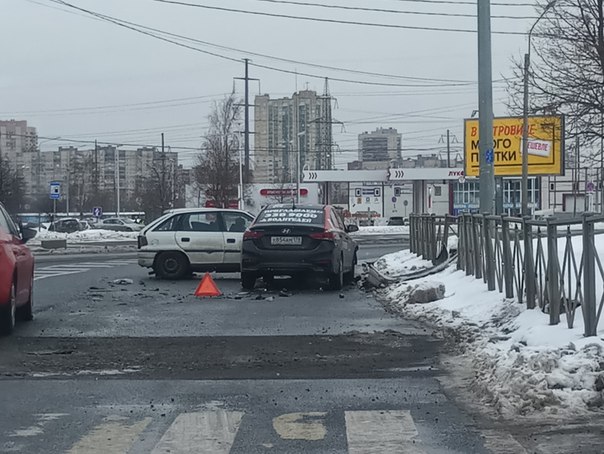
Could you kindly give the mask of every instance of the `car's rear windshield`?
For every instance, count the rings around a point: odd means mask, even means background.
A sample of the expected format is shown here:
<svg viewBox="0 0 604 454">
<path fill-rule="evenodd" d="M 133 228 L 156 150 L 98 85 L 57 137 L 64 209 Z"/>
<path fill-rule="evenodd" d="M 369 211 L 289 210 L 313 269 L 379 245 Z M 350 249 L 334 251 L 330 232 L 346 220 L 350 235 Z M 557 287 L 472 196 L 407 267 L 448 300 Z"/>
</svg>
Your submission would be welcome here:
<svg viewBox="0 0 604 454">
<path fill-rule="evenodd" d="M 324 212 L 323 208 L 299 207 L 268 207 L 260 213 L 255 223 L 260 224 L 310 224 L 324 226 Z"/>
</svg>

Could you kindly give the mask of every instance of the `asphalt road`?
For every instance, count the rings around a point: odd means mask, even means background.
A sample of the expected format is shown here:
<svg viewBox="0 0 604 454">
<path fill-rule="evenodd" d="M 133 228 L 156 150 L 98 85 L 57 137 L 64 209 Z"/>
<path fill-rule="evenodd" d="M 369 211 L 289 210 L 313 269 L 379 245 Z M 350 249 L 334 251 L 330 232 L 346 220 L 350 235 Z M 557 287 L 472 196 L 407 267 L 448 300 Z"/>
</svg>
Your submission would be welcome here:
<svg viewBox="0 0 604 454">
<path fill-rule="evenodd" d="M 462 396 L 442 385 L 450 380 L 439 359 L 451 346 L 424 325 L 391 316 L 372 296 L 353 284 L 340 292 L 323 291 L 321 283 L 278 280 L 274 286 L 241 293 L 237 274 L 215 275 L 222 297 L 200 299 L 192 296 L 200 277 L 179 281 L 159 281 L 134 263 L 133 254 L 50 257 L 37 260 L 35 321 L 19 325 L 12 337 L 0 339 L 0 452 L 43 453 L 352 453 L 451 453 L 526 452 L 501 424 L 470 412 Z M 399 247 L 392 244 L 362 244 L 360 260 L 372 260 Z"/>
</svg>

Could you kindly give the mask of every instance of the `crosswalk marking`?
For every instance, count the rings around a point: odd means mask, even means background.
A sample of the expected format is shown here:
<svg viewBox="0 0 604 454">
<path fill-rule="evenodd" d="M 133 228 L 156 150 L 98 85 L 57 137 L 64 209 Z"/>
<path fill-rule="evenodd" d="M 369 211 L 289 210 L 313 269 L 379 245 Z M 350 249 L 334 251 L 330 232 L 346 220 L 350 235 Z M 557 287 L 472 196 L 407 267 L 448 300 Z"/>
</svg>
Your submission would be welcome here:
<svg viewBox="0 0 604 454">
<path fill-rule="evenodd" d="M 349 454 L 419 454 L 425 451 L 419 446 L 418 433 L 412 417 L 409 411 L 345 411 L 345 418 Z"/>
<path fill-rule="evenodd" d="M 273 427 L 282 439 L 295 440 L 320 440 L 325 438 L 326 434 L 326 429 L 322 418 L 327 414 L 323 412 L 310 412 L 306 413 L 293 413 L 281 415 L 273 419 Z"/>
<path fill-rule="evenodd" d="M 220 410 L 192 413 L 184 413 L 178 416 L 153 450 L 151 454 L 225 454 L 229 453 L 244 414 L 243 412 Z"/>
<path fill-rule="evenodd" d="M 312 412 L 288 413 L 275 416 L 271 422 L 242 411 L 213 408 L 175 414 L 175 420 L 167 420 L 165 412 L 159 420 L 150 415 L 137 417 L 123 413 L 105 415 L 104 419 L 89 427 L 63 453 L 70 454 L 233 454 L 242 452 L 265 452 L 248 449 L 252 446 L 272 452 L 289 452 L 288 447 L 296 447 L 296 452 L 306 448 L 311 452 L 333 452 L 327 448 L 349 454 L 425 454 L 432 445 L 443 447 L 437 432 L 430 432 L 430 446 L 425 445 L 420 438 L 410 410 L 344 411 L 344 424 L 326 426 L 327 416 L 333 412 Z M 9 433 L 10 441 L 4 444 L 0 441 L 0 451 L 5 452 L 12 447 L 19 452 L 42 452 L 32 446 L 40 446 L 36 440 L 48 440 L 51 433 L 56 433 L 56 429 L 51 431 L 51 424 L 61 419 L 63 427 L 68 414 L 38 414 L 30 427 L 22 427 Z M 485 452 L 500 454 L 522 454 L 528 452 L 509 433 L 497 430 L 483 430 L 475 435 L 477 443 L 482 436 Z M 455 452 L 465 452 L 463 447 L 451 448 Z M 472 452 L 484 452 L 477 446 L 472 445 L 479 450 Z"/>
<path fill-rule="evenodd" d="M 119 417 L 110 417 L 103 423 L 96 427 L 76 443 L 66 454 L 127 454 L 139 436 L 149 423 L 152 418 L 146 418 L 133 424 L 127 423 L 127 418 Z"/>
<path fill-rule="evenodd" d="M 65 264 L 51 265 L 40 267 L 36 267 L 34 275 L 34 280 L 46 279 L 49 278 L 86 272 L 95 269 L 106 269 L 121 266 L 129 265 L 137 263 L 137 259 L 126 259 L 122 260 L 114 260 L 102 262 L 87 262 L 71 264 Z"/>
</svg>

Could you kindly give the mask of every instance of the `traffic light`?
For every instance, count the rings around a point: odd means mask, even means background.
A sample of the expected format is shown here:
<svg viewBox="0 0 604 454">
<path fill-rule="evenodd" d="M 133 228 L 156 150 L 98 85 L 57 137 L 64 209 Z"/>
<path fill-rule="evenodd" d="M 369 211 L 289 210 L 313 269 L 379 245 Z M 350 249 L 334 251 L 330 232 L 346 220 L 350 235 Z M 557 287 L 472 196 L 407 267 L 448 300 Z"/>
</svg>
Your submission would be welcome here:
<svg viewBox="0 0 604 454">
<path fill-rule="evenodd" d="M 401 195 L 401 188 L 399 187 L 395 187 L 394 190 L 394 196 L 396 197 L 400 197 Z"/>
</svg>

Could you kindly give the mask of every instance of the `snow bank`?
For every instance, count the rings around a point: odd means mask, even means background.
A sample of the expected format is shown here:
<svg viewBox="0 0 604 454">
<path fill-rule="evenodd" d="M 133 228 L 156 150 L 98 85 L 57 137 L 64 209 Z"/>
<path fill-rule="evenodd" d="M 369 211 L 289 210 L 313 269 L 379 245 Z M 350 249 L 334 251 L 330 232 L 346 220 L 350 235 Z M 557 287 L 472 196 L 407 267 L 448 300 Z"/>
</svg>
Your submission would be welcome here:
<svg viewBox="0 0 604 454">
<path fill-rule="evenodd" d="M 136 241 L 139 232 L 125 232 L 96 229 L 87 230 L 70 233 L 55 232 L 46 230 L 42 230 L 36 234 L 34 238 L 28 242 L 28 245 L 37 245 L 43 240 L 65 239 L 70 243 L 79 243 L 105 241 L 122 241 L 129 240 Z"/>
<path fill-rule="evenodd" d="M 604 408 L 604 321 L 600 321 L 598 336 L 587 338 L 583 336 L 583 319 L 579 308 L 573 329 L 568 329 L 564 315 L 560 325 L 548 326 L 549 318 L 539 310 L 527 310 L 524 305 L 506 299 L 498 292 L 489 292 L 483 281 L 451 268 L 429 278 L 393 285 L 379 292 L 386 305 L 398 312 L 414 318 L 428 320 L 454 334 L 464 352 L 472 361 L 475 373 L 471 387 L 481 399 L 491 404 L 504 415 L 529 414 L 538 412 L 579 414 L 591 410 Z M 406 298 L 412 285 L 431 286 L 435 280 L 445 285 L 446 291 L 444 299 L 424 304 L 408 304 Z M 384 256 L 379 262 L 393 273 L 398 272 L 403 264 L 412 262 L 409 251 Z"/>
<path fill-rule="evenodd" d="M 381 273 L 387 276 L 395 276 L 417 271 L 431 267 L 432 265 L 431 261 L 425 260 L 419 257 L 407 250 L 396 252 L 382 257 L 374 263 L 374 267 Z"/>
</svg>

